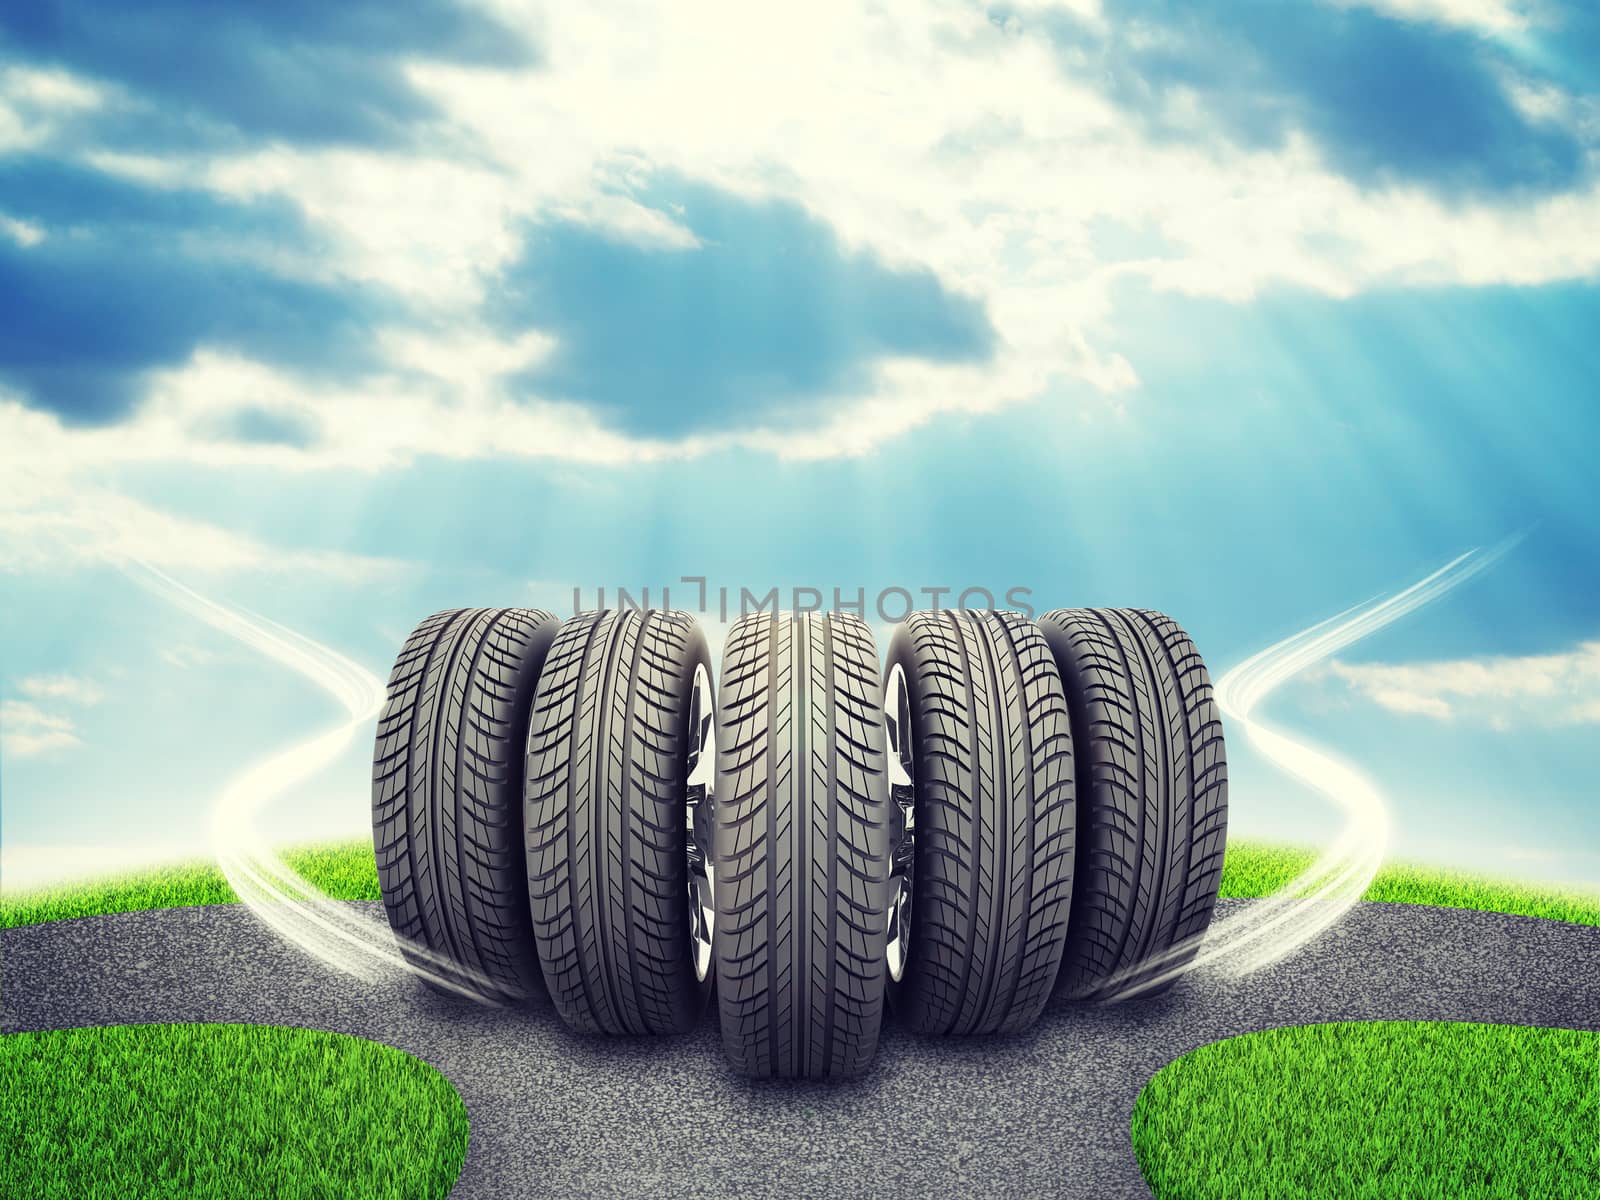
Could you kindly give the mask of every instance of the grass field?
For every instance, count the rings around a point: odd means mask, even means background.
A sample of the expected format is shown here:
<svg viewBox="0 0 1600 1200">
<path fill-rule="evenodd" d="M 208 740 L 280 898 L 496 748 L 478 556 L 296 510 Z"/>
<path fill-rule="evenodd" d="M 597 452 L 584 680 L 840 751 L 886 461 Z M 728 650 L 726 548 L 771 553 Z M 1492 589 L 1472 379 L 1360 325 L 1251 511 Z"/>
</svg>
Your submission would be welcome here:
<svg viewBox="0 0 1600 1200">
<path fill-rule="evenodd" d="M 79 916 L 188 905 L 232 902 L 237 899 L 215 865 L 192 863 L 127 876 L 31 892 L 0 893 L 0 928 Z M 1370 900 L 1430 904 L 1495 911 L 1600 925 L 1600 891 L 1588 895 L 1521 882 L 1484 879 L 1462 872 L 1399 864 L 1384 867 L 1365 895 Z M 380 899 L 370 842 L 352 841 L 294 849 L 284 853 L 288 864 L 333 898 L 352 900 Z M 1289 882 L 1316 857 L 1314 851 L 1244 841 L 1229 843 L 1221 892 L 1224 897 L 1258 897 L 1270 894 Z"/>
<path fill-rule="evenodd" d="M 1513 880 L 1483 878 L 1468 872 L 1398 862 L 1383 867 L 1364 895 L 1365 900 L 1434 905 L 1524 915 L 1600 926 L 1600 890 L 1587 893 Z M 1244 841 L 1228 843 L 1220 895 L 1226 897 L 1248 898 L 1270 895 L 1290 882 L 1316 859 L 1316 851 Z"/>
<path fill-rule="evenodd" d="M 274 1197 L 283 1200 L 316 1197 L 444 1197 L 453 1186 L 467 1151 L 469 1118 L 454 1087 L 436 1069 L 394 1048 L 345 1035 L 270 1026 L 193 1024 L 118 1026 L 0 1036 L 0 1196 L 81 1199 L 97 1197 Z"/>
<path fill-rule="evenodd" d="M 1161 1199 L 1182 1197 L 1600 1197 L 1595 1130 L 1600 1124 L 1600 1035 L 1500 1027 L 1381 1022 L 1282 1029 L 1205 1046 L 1159 1072 L 1138 1100 L 1132 1131 L 1141 1166 Z M 0 1037 L 0 1195 L 81 1196 L 164 1195 L 318 1195 L 331 1180 L 340 1196 L 443 1195 L 458 1172 L 466 1144 L 466 1116 L 452 1088 L 429 1067 L 386 1047 L 333 1035 L 243 1026 L 149 1026 Z M 215 866 L 196 863 L 30 893 L 0 893 L 0 928 L 93 914 L 234 901 L 235 896 Z M 1600 925 L 1600 897 L 1398 864 L 1384 868 L 1367 893 L 1367 899 L 1456 906 Z M 371 846 L 356 841 L 287 851 L 288 864 L 325 892 L 340 899 L 379 899 Z M 1250 898 L 1278 891 L 1312 861 L 1315 852 L 1237 841 L 1229 844 L 1221 895 Z"/>
<path fill-rule="evenodd" d="M 1373 1022 L 1290 1027 L 1236 1037 L 1199 1048 L 1158 1071 L 1138 1099 L 1131 1125 L 1135 1154 L 1158 1200 L 1232 1200 L 1245 1196 L 1293 1200 L 1453 1200 L 1595 1198 L 1600 1189 L 1600 1033 L 1463 1023 Z"/>
<path fill-rule="evenodd" d="M 192 862 L 142 871 L 121 877 L 84 881 L 34 891 L 0 892 L 0 929 L 73 917 L 193 905 L 231 903 L 238 899 L 219 869 L 209 862 Z M 283 852 L 288 865 L 334 899 L 375 900 L 380 898 L 371 842 L 351 841 L 300 847 Z"/>
</svg>

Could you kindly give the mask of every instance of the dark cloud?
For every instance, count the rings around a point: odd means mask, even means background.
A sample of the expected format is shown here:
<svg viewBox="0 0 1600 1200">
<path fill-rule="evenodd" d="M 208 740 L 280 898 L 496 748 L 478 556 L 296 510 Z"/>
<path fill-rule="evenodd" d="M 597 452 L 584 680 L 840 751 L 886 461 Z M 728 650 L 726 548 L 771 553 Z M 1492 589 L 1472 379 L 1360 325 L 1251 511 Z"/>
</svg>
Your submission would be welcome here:
<svg viewBox="0 0 1600 1200">
<path fill-rule="evenodd" d="M 789 202 L 754 202 L 702 186 L 673 182 L 640 199 L 671 214 L 696 235 L 698 248 L 641 247 L 576 224 L 550 224 L 530 229 L 523 256 L 502 277 L 491 301 L 493 318 L 508 330 L 535 326 L 556 335 L 559 345 L 552 360 L 518 382 L 533 391 L 587 403 L 615 426 L 637 434 L 670 435 L 790 420 L 814 410 L 819 397 L 864 388 L 870 363 L 884 356 L 909 356 L 941 362 L 980 361 L 991 355 L 995 335 L 980 301 L 949 291 L 925 268 L 890 267 L 868 253 L 845 250 L 830 227 Z"/>
<path fill-rule="evenodd" d="M 26 246 L 0 238 L 0 383 L 71 423 L 105 423 L 124 418 L 142 397 L 148 371 L 180 365 L 201 345 L 230 349 L 307 373 L 354 374 L 373 367 L 366 330 L 389 312 L 388 302 L 367 290 L 293 280 L 251 262 L 238 251 L 253 244 L 301 250 L 314 244 L 294 209 L 281 203 L 238 203 L 194 190 L 147 187 L 89 170 L 33 158 L 0 159 L 0 211 L 45 229 L 44 239 Z"/>
<path fill-rule="evenodd" d="M 1585 173 L 1584 148 L 1571 131 L 1527 119 L 1506 95 L 1502 74 L 1538 73 L 1557 60 L 1536 50 L 1526 60 L 1471 31 L 1396 19 L 1368 9 L 1261 0 L 1127 0 L 1111 8 L 1109 29 L 1101 32 L 1059 13 L 993 9 L 996 22 L 1012 16 L 1052 37 L 1061 52 L 1064 70 L 1101 78 L 1119 104 L 1142 117 L 1156 134 L 1193 138 L 1195 130 L 1171 123 L 1170 103 L 1180 90 L 1191 92 L 1229 140 L 1250 147 L 1279 147 L 1292 129 L 1310 135 L 1335 169 L 1364 184 L 1398 181 L 1421 184 L 1443 193 L 1548 192 L 1572 187 Z M 1576 14 L 1563 31 L 1577 34 L 1595 20 Z"/>
<path fill-rule="evenodd" d="M 405 140 L 410 125 L 437 115 L 432 105 L 404 76 L 405 63 L 418 59 L 492 66 L 527 66 L 534 58 L 528 40 L 480 11 L 449 0 L 284 0 L 247 4 L 199 0 L 140 0 L 136 3 L 107 3 L 102 0 L 24 0 L 0 5 L 0 48 L 37 66 L 55 66 L 123 89 L 126 101 L 82 118 L 81 135 L 123 149 L 155 149 L 220 142 L 258 142 L 391 144 Z"/>
</svg>

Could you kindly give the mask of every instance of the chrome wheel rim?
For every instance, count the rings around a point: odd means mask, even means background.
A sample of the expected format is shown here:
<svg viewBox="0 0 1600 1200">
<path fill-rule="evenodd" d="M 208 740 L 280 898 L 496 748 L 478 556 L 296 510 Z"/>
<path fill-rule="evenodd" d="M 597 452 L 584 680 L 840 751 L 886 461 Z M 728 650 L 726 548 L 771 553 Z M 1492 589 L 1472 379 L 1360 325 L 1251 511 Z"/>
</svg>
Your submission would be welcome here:
<svg viewBox="0 0 1600 1200">
<path fill-rule="evenodd" d="M 896 983 L 902 979 L 910 951 L 914 872 L 914 845 L 915 823 L 914 798 L 915 764 L 908 689 L 903 668 L 897 664 L 892 669 L 885 687 L 883 709 L 887 739 L 888 774 L 894 811 L 891 815 L 895 835 L 891 852 L 890 899 L 886 931 L 886 961 L 890 978 Z"/>
<path fill-rule="evenodd" d="M 685 814 L 685 837 L 687 861 L 688 927 L 691 952 L 697 982 L 703 982 L 711 971 L 715 917 L 714 902 L 714 869 L 711 862 L 716 744 L 714 714 L 709 676 L 704 664 L 697 664 L 693 680 L 688 723 L 689 748 Z"/>
</svg>

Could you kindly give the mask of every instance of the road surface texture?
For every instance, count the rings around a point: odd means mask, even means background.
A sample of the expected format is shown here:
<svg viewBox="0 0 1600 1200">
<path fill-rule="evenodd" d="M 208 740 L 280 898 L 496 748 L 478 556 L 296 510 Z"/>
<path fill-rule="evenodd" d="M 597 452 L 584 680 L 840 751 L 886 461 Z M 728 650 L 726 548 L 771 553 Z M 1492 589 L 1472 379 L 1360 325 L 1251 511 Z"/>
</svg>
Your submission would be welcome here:
<svg viewBox="0 0 1600 1200">
<path fill-rule="evenodd" d="M 1445 1019 L 1600 1029 L 1600 928 L 1477 912 L 1365 903 L 1310 947 L 1245 981 L 1190 975 L 1166 996 L 1104 1008 L 1053 1004 L 1032 1034 L 968 1041 L 917 1039 L 888 1021 L 874 1068 L 855 1080 L 829 1084 L 746 1080 L 726 1067 L 712 1013 L 694 1034 L 672 1039 L 615 1040 L 569 1033 L 549 1006 L 501 1011 L 434 994 L 398 972 L 380 984 L 358 983 L 282 942 L 240 906 L 219 906 L 92 917 L 4 931 L 0 938 L 0 1029 L 15 1031 L 114 1023 L 201 1021 L 277 1023 L 336 1031 L 387 1042 L 434 1064 L 458 1086 L 471 1116 L 471 1148 L 453 1196 L 465 1198 L 559 1196 L 895 1197 L 906 1196 L 1148 1197 L 1127 1133 L 1135 1097 L 1156 1069 L 1196 1046 L 1227 1036 L 1284 1025 L 1347 1019 Z M 1222 902 L 1222 915 L 1250 901 Z"/>
</svg>

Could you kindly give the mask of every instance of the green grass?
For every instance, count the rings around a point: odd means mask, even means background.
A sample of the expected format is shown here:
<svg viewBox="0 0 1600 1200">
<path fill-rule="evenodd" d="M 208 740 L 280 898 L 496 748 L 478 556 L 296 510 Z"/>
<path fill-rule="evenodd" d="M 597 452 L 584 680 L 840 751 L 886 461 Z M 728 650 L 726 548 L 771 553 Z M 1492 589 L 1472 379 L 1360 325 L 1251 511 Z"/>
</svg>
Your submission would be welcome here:
<svg viewBox="0 0 1600 1200">
<path fill-rule="evenodd" d="M 1480 877 L 1469 873 L 1413 864 L 1398 863 L 1383 866 L 1363 897 L 1367 900 L 1436 905 L 1539 917 L 1600 926 L 1600 893 L 1557 888 L 1524 882 Z M 1220 895 L 1227 897 L 1249 898 L 1266 896 L 1282 888 L 1316 859 L 1316 851 L 1245 841 L 1228 843 Z"/>
<path fill-rule="evenodd" d="M 1600 1033 L 1463 1023 L 1373 1022 L 1290 1027 L 1232 1038 L 1196 1049 L 1158 1072 L 1139 1096 L 1132 1120 L 1133 1149 L 1158 1200 L 1234 1200 L 1239 1197 L 1318 1200 L 1482 1200 L 1508 1198 L 1580 1200 L 1600 1196 Z"/>
<path fill-rule="evenodd" d="M 192 862 L 149 870 L 123 877 L 76 882 L 46 889 L 13 893 L 0 892 L 0 929 L 74 917 L 194 905 L 232 903 L 238 899 L 218 868 L 210 863 Z M 371 843 L 359 840 L 302 847 L 283 852 L 286 863 L 333 898 L 348 900 L 380 900 L 375 863 Z"/>
<path fill-rule="evenodd" d="M 1205 1046 L 1160 1071 L 1138 1100 L 1132 1129 L 1139 1161 L 1160 1197 L 1600 1197 L 1596 1128 L 1600 1125 L 1600 1034 L 1485 1026 L 1378 1022 L 1282 1029 Z M 443 1195 L 459 1170 L 466 1144 L 466 1114 L 449 1083 L 425 1065 L 385 1046 L 330 1034 L 250 1026 L 142 1026 L 0 1036 L 0 1196 Z M 28 893 L 0 893 L 0 928 L 85 915 L 236 900 L 214 865 L 194 863 Z M 1402 864 L 1383 868 L 1365 898 L 1481 909 L 1600 925 L 1600 896 Z M 287 863 L 321 889 L 342 900 L 380 898 L 370 843 L 355 841 L 287 850 Z M 1314 851 L 1235 841 L 1228 848 L 1221 895 L 1252 898 L 1279 890 L 1315 858 Z"/>
<path fill-rule="evenodd" d="M 436 1069 L 392 1047 L 344 1035 L 272 1026 L 187 1024 L 105 1027 L 0 1035 L 0 1196 L 85 1199 L 101 1197 L 372 1197 L 442 1197 L 448 1193 L 461 1169 L 468 1143 L 468 1115 L 456 1090 Z"/>
</svg>

